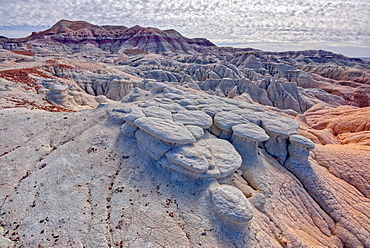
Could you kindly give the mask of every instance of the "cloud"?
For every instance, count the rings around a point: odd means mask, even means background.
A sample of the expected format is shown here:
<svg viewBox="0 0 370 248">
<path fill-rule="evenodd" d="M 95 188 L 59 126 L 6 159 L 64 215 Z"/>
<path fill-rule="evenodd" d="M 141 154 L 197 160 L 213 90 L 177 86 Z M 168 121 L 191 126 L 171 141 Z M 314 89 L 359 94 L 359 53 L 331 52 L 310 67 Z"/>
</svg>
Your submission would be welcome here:
<svg viewBox="0 0 370 248">
<path fill-rule="evenodd" d="M 174 28 L 186 36 L 191 37 L 206 37 L 219 44 L 232 43 L 258 43 L 279 42 L 283 43 L 316 42 L 342 42 L 346 43 L 359 42 L 370 44 L 370 1 L 356 0 L 332 0 L 328 2 L 320 0 L 291 0 L 279 1 L 257 0 L 150 0 L 143 1 L 135 0 L 118 1 L 114 0 L 14 0 L 10 1 L 0 0 L 0 23 L 4 26 L 26 25 L 33 26 L 51 26 L 60 19 L 83 20 L 96 24 L 110 24 L 130 26 L 138 25 L 155 27 L 163 29 Z"/>
</svg>

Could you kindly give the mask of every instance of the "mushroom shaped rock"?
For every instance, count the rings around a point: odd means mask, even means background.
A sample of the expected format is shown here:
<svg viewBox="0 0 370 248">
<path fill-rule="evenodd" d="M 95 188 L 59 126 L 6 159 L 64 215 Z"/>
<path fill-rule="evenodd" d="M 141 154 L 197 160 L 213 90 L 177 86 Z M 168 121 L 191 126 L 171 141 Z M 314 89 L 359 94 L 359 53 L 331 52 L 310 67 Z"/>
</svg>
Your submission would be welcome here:
<svg viewBox="0 0 370 248">
<path fill-rule="evenodd" d="M 293 135 L 289 137 L 290 145 L 289 143 L 288 149 L 290 157 L 295 158 L 298 160 L 307 161 L 309 153 L 309 151 L 315 148 L 315 144 L 310 140 L 300 135 Z"/>
<path fill-rule="evenodd" d="M 228 224 L 237 228 L 246 227 L 246 225 L 253 217 L 253 209 L 247 198 L 245 196 L 240 190 L 232 186 L 228 185 L 221 185 L 212 190 L 211 195 L 213 208 L 217 215 Z"/>
<path fill-rule="evenodd" d="M 158 139 L 170 143 L 174 143 L 183 145 L 196 142 L 196 140 L 191 133 L 183 124 L 175 122 L 171 120 L 166 120 L 158 118 L 152 117 L 143 117 L 135 120 L 134 123 L 140 129 L 148 133 Z"/>
<path fill-rule="evenodd" d="M 299 128 L 299 124 L 295 121 L 285 117 L 272 114 L 263 118 L 262 119 L 262 127 L 270 137 L 268 141 L 264 144 L 266 150 L 269 154 L 277 159 L 279 163 L 283 165 L 286 159 L 288 154 L 287 147 L 287 141 L 290 135 L 297 134 L 297 129 Z"/>
<path fill-rule="evenodd" d="M 168 144 L 159 140 L 152 136 L 142 131 L 139 130 L 135 132 L 135 137 L 136 137 L 139 149 L 143 151 L 155 160 L 159 160 L 164 154 L 172 148 L 171 144 Z"/>
<path fill-rule="evenodd" d="M 314 149 L 315 145 L 312 141 L 302 136 L 298 135 L 293 135 L 289 137 L 290 143 L 288 147 L 289 157 L 284 163 L 284 167 L 286 168 L 294 174 L 300 179 L 312 176 L 311 166 L 308 160 L 310 150 Z"/>
<path fill-rule="evenodd" d="M 177 122 L 181 123 L 185 125 L 194 125 L 206 129 L 210 128 L 213 123 L 212 119 L 209 115 L 202 111 L 196 111 L 183 110 L 173 115 L 173 119 Z"/>
<path fill-rule="evenodd" d="M 267 141 L 270 137 L 266 134 L 265 130 L 255 124 L 251 123 L 245 124 L 239 124 L 232 127 L 233 132 L 232 141 L 233 139 L 233 144 L 236 149 L 241 155 L 244 160 L 249 160 L 258 156 L 257 150 L 258 148 L 258 142 Z"/>
<path fill-rule="evenodd" d="M 237 114 L 230 112 L 223 111 L 216 114 L 214 118 L 215 125 L 222 130 L 229 132 L 231 132 L 233 126 L 239 124 L 248 123 L 249 121 L 243 117 Z"/>
<path fill-rule="evenodd" d="M 142 108 L 137 107 L 133 107 L 130 111 L 124 118 L 125 121 L 131 124 L 134 124 L 134 121 L 139 118 L 141 118 L 147 116 L 143 113 Z"/>
<path fill-rule="evenodd" d="M 156 106 L 150 106 L 148 107 L 143 109 L 143 111 L 147 117 L 154 117 L 164 119 L 172 119 L 172 113 L 169 111 L 163 108 Z"/>
<path fill-rule="evenodd" d="M 289 137 L 289 140 L 291 144 L 302 147 L 302 148 L 306 148 L 307 150 L 311 150 L 315 148 L 315 144 L 312 141 L 305 137 L 300 135 L 293 135 Z"/>
<path fill-rule="evenodd" d="M 232 127 L 233 133 L 234 136 L 257 142 L 267 141 L 269 138 L 264 129 L 263 129 L 257 125 L 252 123 L 248 123 L 244 124 L 239 124 Z"/>
<path fill-rule="evenodd" d="M 238 152 L 237 152 L 232 144 L 225 140 L 219 139 L 207 139 L 203 141 L 205 141 L 208 145 L 212 155 L 212 159 L 215 166 L 220 172 L 220 178 L 223 178 L 232 174 L 240 167 L 242 163 L 242 159 Z"/>
<path fill-rule="evenodd" d="M 204 173 L 208 171 L 209 167 L 208 160 L 212 159 L 211 158 L 211 154 L 209 150 L 205 147 L 195 144 L 188 144 L 180 147 L 176 147 L 172 149 L 166 153 L 166 158 L 171 162 L 179 166 L 181 166 L 188 170 L 192 171 L 196 173 Z"/>
<path fill-rule="evenodd" d="M 269 134 L 273 134 L 281 136 L 283 139 L 287 139 L 290 135 L 298 134 L 297 131 L 299 127 L 299 123 L 291 119 L 281 116 L 275 115 L 271 115 L 262 118 L 262 123 L 261 125 L 264 130 Z"/>
<path fill-rule="evenodd" d="M 186 128 L 191 132 L 194 137 L 194 138 L 199 139 L 203 137 L 204 135 L 204 129 L 198 126 L 190 125 L 186 125 Z"/>
</svg>

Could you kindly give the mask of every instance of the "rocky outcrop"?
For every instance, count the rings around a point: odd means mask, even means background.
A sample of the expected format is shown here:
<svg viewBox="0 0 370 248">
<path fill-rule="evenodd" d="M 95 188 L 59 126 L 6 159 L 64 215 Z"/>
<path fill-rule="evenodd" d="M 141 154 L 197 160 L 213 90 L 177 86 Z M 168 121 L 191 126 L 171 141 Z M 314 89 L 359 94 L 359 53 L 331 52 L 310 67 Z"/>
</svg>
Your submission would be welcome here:
<svg viewBox="0 0 370 248">
<path fill-rule="evenodd" d="M 68 94 L 66 91 L 66 90 L 68 87 L 64 85 L 53 85 L 50 89 L 47 94 L 48 99 L 58 105 L 67 106 L 69 105 L 68 100 Z"/>
<path fill-rule="evenodd" d="M 162 83 L 146 81 L 142 86 L 126 96 L 121 103 L 102 101 L 98 108 L 75 113 L 52 114 L 42 111 L 30 111 L 18 109 L 1 109 L 0 130 L 4 142 L 0 146 L 1 211 L 2 235 L 0 242 L 20 246 L 45 246 L 73 244 L 92 246 L 99 244 L 116 244 L 124 246 L 146 246 L 155 242 L 165 246 L 173 246 L 252 247 L 256 245 L 267 247 L 278 247 L 285 243 L 293 247 L 312 246 L 343 247 L 367 246 L 367 223 L 365 218 L 367 199 L 358 194 L 355 187 L 348 187 L 347 182 L 366 192 L 366 188 L 345 172 L 334 161 L 337 156 L 330 157 L 330 163 L 320 165 L 311 159 L 308 152 L 312 147 L 312 142 L 294 133 L 299 125 L 278 115 L 263 111 L 260 107 L 226 98 L 222 98 L 184 88 L 178 89 Z M 283 137 L 289 157 L 283 165 L 268 153 L 266 138 L 278 132 L 272 127 L 279 124 Z M 230 139 L 223 138 L 213 131 L 222 127 L 232 134 Z M 314 150 L 321 164 L 327 157 L 319 147 Z M 216 119 L 217 115 L 223 116 L 228 111 L 233 114 L 231 123 L 225 118 Z M 337 181 L 324 166 L 344 180 Z M 7 123 L 13 123 L 14 129 L 6 129 Z M 347 195 L 340 194 L 346 189 Z M 179 137 L 179 132 L 187 137 Z M 364 168 L 365 164 L 355 169 Z"/>
<path fill-rule="evenodd" d="M 132 91 L 134 87 L 134 83 L 126 78 L 122 76 L 116 75 L 102 75 L 93 73 L 89 73 L 85 72 L 86 73 L 72 73 L 71 75 L 76 83 L 85 91 L 89 94 L 96 96 L 100 95 L 104 95 L 108 98 L 114 100 L 120 100 L 126 95 Z"/>
</svg>

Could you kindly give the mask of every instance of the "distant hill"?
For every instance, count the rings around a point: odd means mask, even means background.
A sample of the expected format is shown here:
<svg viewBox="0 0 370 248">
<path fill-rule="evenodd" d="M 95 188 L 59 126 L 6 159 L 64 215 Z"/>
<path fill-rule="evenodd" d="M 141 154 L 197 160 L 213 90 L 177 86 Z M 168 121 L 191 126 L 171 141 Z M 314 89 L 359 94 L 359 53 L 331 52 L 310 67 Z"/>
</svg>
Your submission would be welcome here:
<svg viewBox="0 0 370 248">
<path fill-rule="evenodd" d="M 45 31 L 33 32 L 30 36 L 23 38 L 12 38 L 0 37 L 0 43 L 6 49 L 12 50 L 14 46 L 19 47 L 23 43 L 27 43 L 28 45 L 53 49 L 53 45 L 65 46 L 67 51 L 71 48 L 75 50 L 87 44 L 91 44 L 104 51 L 115 52 L 122 52 L 128 49 L 138 48 L 146 52 L 160 53 L 169 52 L 195 52 L 194 46 L 215 46 L 212 42 L 203 38 L 187 38 L 183 36 L 175 30 L 162 30 L 150 27 L 145 28 L 137 25 L 133 27 L 129 28 L 125 26 L 113 26 L 107 25 L 99 26 L 83 21 L 77 21 L 61 20 Z"/>
</svg>

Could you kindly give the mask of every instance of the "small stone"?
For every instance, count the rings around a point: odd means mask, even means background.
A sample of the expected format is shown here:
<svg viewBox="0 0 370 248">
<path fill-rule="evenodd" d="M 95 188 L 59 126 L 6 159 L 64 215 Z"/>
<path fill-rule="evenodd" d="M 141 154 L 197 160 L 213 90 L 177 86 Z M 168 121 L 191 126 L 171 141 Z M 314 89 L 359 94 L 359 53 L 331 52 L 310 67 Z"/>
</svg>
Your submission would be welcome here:
<svg viewBox="0 0 370 248">
<path fill-rule="evenodd" d="M 234 224 L 244 224 L 250 221 L 253 217 L 253 209 L 247 198 L 245 196 L 240 190 L 232 186 L 228 185 L 220 185 L 212 191 L 212 199 L 213 207 L 217 215 L 222 219 L 227 222 Z"/>
</svg>

